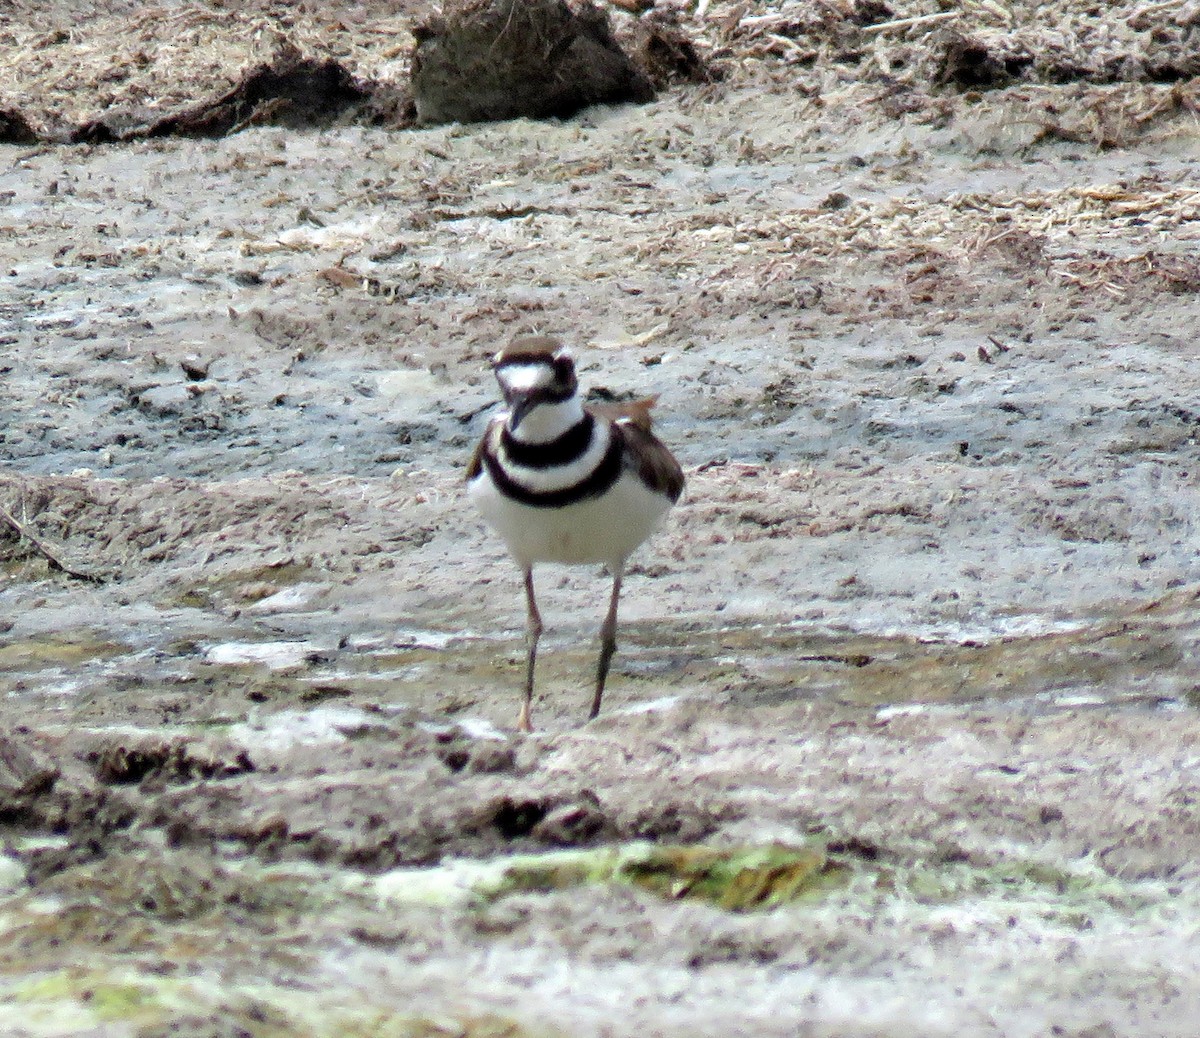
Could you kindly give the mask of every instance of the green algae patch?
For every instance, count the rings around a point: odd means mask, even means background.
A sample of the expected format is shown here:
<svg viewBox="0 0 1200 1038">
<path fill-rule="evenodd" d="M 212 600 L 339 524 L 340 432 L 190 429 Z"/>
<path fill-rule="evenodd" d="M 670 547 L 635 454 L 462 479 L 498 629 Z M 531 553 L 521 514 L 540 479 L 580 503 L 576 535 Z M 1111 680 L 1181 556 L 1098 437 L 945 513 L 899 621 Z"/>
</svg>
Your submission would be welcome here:
<svg viewBox="0 0 1200 1038">
<path fill-rule="evenodd" d="M 314 571 L 311 566 L 289 559 L 238 569 L 230 570 L 200 584 L 179 588 L 175 594 L 164 599 L 163 605 L 187 608 L 212 609 L 224 603 L 247 605 L 256 603 L 295 586 L 314 580 Z"/>
<path fill-rule="evenodd" d="M 160 851 L 149 868 L 141 855 L 113 854 L 100 861 L 85 863 L 52 876 L 38 885 L 37 894 L 40 898 L 55 898 L 62 906 L 121 912 L 161 923 L 226 917 L 259 919 L 276 923 L 297 913 L 321 907 L 320 885 L 313 886 L 285 873 L 247 867 L 239 869 L 222 866 L 210 860 L 180 852 Z"/>
<path fill-rule="evenodd" d="M 692 898 L 707 901 L 727 910 L 738 911 L 775 907 L 818 895 L 840 885 L 846 875 L 845 867 L 830 860 L 821 847 L 768 846 L 726 849 L 699 847 L 653 847 L 629 855 L 619 862 L 613 874 L 614 881 L 626 883 L 670 899 Z"/>
<path fill-rule="evenodd" d="M 93 976 L 85 971 L 72 970 L 40 976 L 15 986 L 8 993 L 8 998 L 31 1007 L 41 1004 L 48 1007 L 73 1002 L 79 1005 L 80 1011 L 100 1022 L 134 1020 L 148 1015 L 157 1016 L 160 1004 L 155 994 L 154 985 Z"/>
<path fill-rule="evenodd" d="M 498 1014 L 468 998 L 439 1004 L 446 1015 L 412 1003 L 403 984 L 396 990 L 357 985 L 360 967 L 399 962 L 423 949 L 447 925 L 505 948 L 508 935 L 474 926 L 488 906 L 509 896 L 598 888 L 597 912 L 630 910 L 626 898 L 610 896 L 621 889 L 642 891 L 636 912 L 676 912 L 687 902 L 739 915 L 722 917 L 718 927 L 751 933 L 756 911 L 792 910 L 799 930 L 896 918 L 927 932 L 997 933 L 1009 918 L 1058 938 L 1147 907 L 1179 906 L 1165 885 L 1128 885 L 1088 862 L 1062 866 L 1013 857 L 980 864 L 961 859 L 898 859 L 881 851 L 870 856 L 818 842 L 721 847 L 640 843 L 481 860 L 461 860 L 426 869 L 400 869 L 378 876 L 311 865 L 261 865 L 250 859 L 217 863 L 184 848 L 143 846 L 138 853 L 75 864 L 40 881 L 35 887 L 0 898 L 0 1034 L 17 1033 L 39 1038 L 85 1033 L 116 1033 L 161 1038 L 169 1033 L 238 1034 L 259 1038 L 548 1038 L 557 1032 Z M 391 921 L 383 942 L 369 937 L 383 916 Z M 542 918 L 558 918 L 562 901 L 545 903 Z M 449 906 L 450 912 L 422 910 L 430 904 Z"/>
<path fill-rule="evenodd" d="M 511 895 L 559 892 L 589 886 L 621 886 L 641 890 L 667 901 L 697 901 L 734 913 L 765 911 L 788 906 L 823 905 L 850 912 L 901 903 L 927 912 L 968 903 L 1000 905 L 1067 929 L 1087 929 L 1094 917 L 1112 911 L 1123 913 L 1140 911 L 1153 904 L 1156 897 L 1084 863 L 1075 869 L 1022 859 L 1003 859 L 986 865 L 961 861 L 869 860 L 850 853 L 832 852 L 821 845 L 770 844 L 725 848 L 700 845 L 633 844 L 510 856 L 489 860 L 451 860 L 429 868 L 398 869 L 366 881 L 367 887 L 392 906 L 481 907 Z"/>
<path fill-rule="evenodd" d="M 457 1017 L 417 1017 L 388 1013 L 353 1015 L 334 1014 L 319 1029 L 311 1032 L 315 1035 L 343 1038 L 534 1038 L 533 1033 L 520 1024 L 498 1015 L 486 1014 Z M 550 1032 L 538 1032 L 540 1036 Z"/>
<path fill-rule="evenodd" d="M 261 867 L 252 861 L 220 864 L 183 849 L 142 847 L 139 853 L 75 864 L 27 889 L 22 887 L 0 898 L 0 1033 L 51 1037 L 117 1027 L 139 1035 L 164 1035 L 181 1020 L 187 1025 L 179 1033 L 243 1034 L 255 1038 L 432 1038 L 443 1035 L 484 1038 L 523 1038 L 529 1032 L 509 1019 L 476 1014 L 441 1018 L 415 1013 L 410 1005 L 371 1005 L 371 998 L 296 982 L 319 973 L 331 946 L 377 917 L 378 901 L 360 876 L 303 865 Z"/>
<path fill-rule="evenodd" d="M 905 863 L 882 863 L 855 879 L 854 895 L 860 903 L 882 907 L 889 903 L 904 903 L 935 912 L 958 905 L 988 906 L 992 909 L 1067 930 L 1081 931 L 1091 929 L 1097 919 L 1114 913 L 1128 915 L 1146 912 L 1165 900 L 1165 886 L 1154 882 L 1127 883 L 1086 862 L 1060 866 L 1021 858 L 1003 858 L 992 863 L 976 865 L 965 862 L 914 861 Z"/>
<path fill-rule="evenodd" d="M 0 900 L 0 979 L 55 973 L 64 962 L 89 963 L 98 967 L 117 959 L 159 972 L 219 954 L 224 961 L 245 960 L 290 971 L 303 951 L 312 920 L 338 910 L 350 918 L 366 911 L 340 881 L 298 870 L 224 867 L 181 851 L 147 849 L 148 853 L 120 855 L 74 865 L 27 889 Z"/>
<path fill-rule="evenodd" d="M 26 878 L 26 871 L 24 865 L 16 859 L 5 854 L 0 854 L 0 898 L 6 895 L 20 890 L 24 885 Z"/>
<path fill-rule="evenodd" d="M 71 637 L 60 635 L 22 639 L 0 645 L 0 673 L 13 673 L 35 671 L 53 668 L 70 668 L 90 662 L 107 660 L 130 651 L 127 647 L 87 632 L 81 632 Z"/>
<path fill-rule="evenodd" d="M 1081 688 L 1106 689 L 1115 701 L 1163 696 L 1200 704 L 1200 694 L 1181 692 L 1178 676 L 1185 660 L 1176 628 L 1169 622 L 1155 624 L 1121 618 L 1089 621 L 1038 632 L 997 636 L 983 641 L 855 634 L 819 635 L 788 626 L 752 625 L 696 634 L 677 651 L 692 652 L 707 638 L 715 641 L 705 662 L 697 657 L 690 665 L 705 684 L 727 688 L 739 700 L 761 705 L 814 697 L 852 707 L 883 707 L 901 704 L 941 704 L 1054 695 Z"/>
<path fill-rule="evenodd" d="M 455 861 L 429 869 L 397 870 L 377 879 L 377 888 L 385 898 L 405 903 L 448 904 L 485 903 L 510 894 L 564 890 L 581 886 L 611 884 L 637 888 L 669 900 L 699 900 L 736 912 L 773 908 L 816 897 L 845 885 L 851 870 L 817 846 L 788 846 L 780 844 L 731 848 L 637 843 L 616 847 L 515 856 L 488 862 Z"/>
<path fill-rule="evenodd" d="M 18 556 L 5 553 L 0 555 L 0 579 L 11 582 L 33 583 L 46 580 L 48 575 L 46 563 L 44 559 L 31 553 Z"/>
<path fill-rule="evenodd" d="M 520 1023 L 500 1015 L 488 1012 L 439 1016 L 334 1003 L 329 1005 L 326 992 L 301 990 L 291 983 L 241 983 L 233 991 L 220 975 L 206 971 L 183 980 L 117 969 L 110 973 L 94 969 L 72 968 L 44 974 L 0 988 L 0 1030 L 6 1033 L 58 1035 L 84 1033 L 105 1025 L 124 1025 L 140 1035 L 164 1035 L 168 1033 L 242 1034 L 254 1038 L 546 1038 L 555 1033 L 539 1028 L 536 1034 Z"/>
</svg>

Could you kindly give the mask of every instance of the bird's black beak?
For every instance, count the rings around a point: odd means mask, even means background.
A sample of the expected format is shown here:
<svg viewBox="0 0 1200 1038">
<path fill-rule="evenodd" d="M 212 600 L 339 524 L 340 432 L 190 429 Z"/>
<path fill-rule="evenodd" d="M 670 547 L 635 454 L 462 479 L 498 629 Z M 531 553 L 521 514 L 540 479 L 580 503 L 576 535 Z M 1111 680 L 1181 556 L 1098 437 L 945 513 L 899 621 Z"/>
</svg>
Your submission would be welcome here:
<svg viewBox="0 0 1200 1038">
<path fill-rule="evenodd" d="M 514 394 L 509 400 L 509 415 L 508 424 L 510 431 L 515 431 L 528 413 L 540 402 L 537 394 Z"/>
</svg>

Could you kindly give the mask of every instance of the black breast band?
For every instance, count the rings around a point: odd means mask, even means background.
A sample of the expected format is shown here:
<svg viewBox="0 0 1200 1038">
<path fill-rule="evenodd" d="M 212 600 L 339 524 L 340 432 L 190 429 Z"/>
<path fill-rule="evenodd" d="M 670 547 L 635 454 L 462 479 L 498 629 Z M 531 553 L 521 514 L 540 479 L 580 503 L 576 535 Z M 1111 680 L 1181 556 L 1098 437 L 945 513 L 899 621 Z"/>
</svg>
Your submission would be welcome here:
<svg viewBox="0 0 1200 1038">
<path fill-rule="evenodd" d="M 542 470 L 569 464 L 579 459 L 591 445 L 595 422 L 592 414 L 585 414 L 584 418 L 556 439 L 542 443 L 528 443 L 516 439 L 506 426 L 502 429 L 500 440 L 505 458 L 514 464 L 525 468 Z"/>
<path fill-rule="evenodd" d="M 510 499 L 532 507 L 551 508 L 563 507 L 603 495 L 616 483 L 622 474 L 624 445 L 619 427 L 613 424 L 610 428 L 610 445 L 596 468 L 579 483 L 551 491 L 534 491 L 516 482 L 506 472 L 502 463 L 490 449 L 485 450 L 483 460 L 490 476 L 499 491 Z"/>
</svg>

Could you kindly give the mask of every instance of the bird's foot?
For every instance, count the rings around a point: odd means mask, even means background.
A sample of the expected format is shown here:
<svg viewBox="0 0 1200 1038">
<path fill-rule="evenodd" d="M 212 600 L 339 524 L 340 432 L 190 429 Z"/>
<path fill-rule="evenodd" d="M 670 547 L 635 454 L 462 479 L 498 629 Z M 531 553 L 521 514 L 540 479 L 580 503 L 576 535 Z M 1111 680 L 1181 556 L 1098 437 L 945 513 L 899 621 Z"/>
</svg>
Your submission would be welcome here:
<svg viewBox="0 0 1200 1038">
<path fill-rule="evenodd" d="M 525 733 L 531 733 L 534 731 L 530 717 L 530 708 L 528 702 L 522 704 L 517 723 L 518 730 Z"/>
</svg>

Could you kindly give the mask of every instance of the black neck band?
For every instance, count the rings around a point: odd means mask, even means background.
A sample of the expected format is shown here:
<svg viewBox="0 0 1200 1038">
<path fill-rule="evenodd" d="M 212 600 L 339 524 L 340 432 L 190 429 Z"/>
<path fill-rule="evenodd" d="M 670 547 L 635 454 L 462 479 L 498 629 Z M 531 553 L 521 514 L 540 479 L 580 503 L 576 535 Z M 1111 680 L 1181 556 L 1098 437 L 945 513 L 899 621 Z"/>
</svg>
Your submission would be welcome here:
<svg viewBox="0 0 1200 1038">
<path fill-rule="evenodd" d="M 532 469 L 546 469 L 569 464 L 575 461 L 585 453 L 591 445 L 595 422 L 592 414 L 585 414 L 584 418 L 554 440 L 546 442 L 527 442 L 516 439 L 506 426 L 501 431 L 501 444 L 505 458 L 516 466 Z"/>
<path fill-rule="evenodd" d="M 488 450 L 484 452 L 483 461 L 491 478 L 499 491 L 510 499 L 533 507 L 560 508 L 602 495 L 614 485 L 620 477 L 623 470 L 624 443 L 619 425 L 612 425 L 610 444 L 604 456 L 594 470 L 579 483 L 552 491 L 534 491 L 514 481 L 505 470 L 503 464 Z"/>
</svg>

